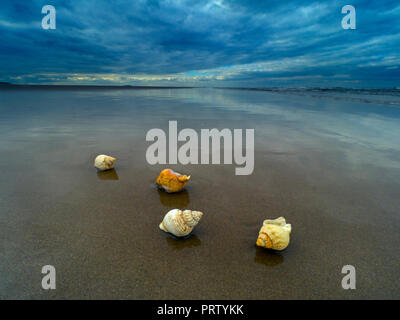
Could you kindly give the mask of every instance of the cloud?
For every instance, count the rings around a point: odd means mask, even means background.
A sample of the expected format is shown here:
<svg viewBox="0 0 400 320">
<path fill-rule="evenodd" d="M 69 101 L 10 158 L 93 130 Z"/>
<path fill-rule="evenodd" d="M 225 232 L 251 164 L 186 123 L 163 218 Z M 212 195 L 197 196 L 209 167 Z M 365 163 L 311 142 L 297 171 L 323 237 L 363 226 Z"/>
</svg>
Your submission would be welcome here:
<svg viewBox="0 0 400 320">
<path fill-rule="evenodd" d="M 397 2 L 385 0 L 374 3 L 364 0 L 353 1 L 357 11 L 357 30 L 345 30 L 341 29 L 341 7 L 347 3 L 343 1 L 315 1 L 304 3 L 293 1 L 280 2 L 276 1 L 171 0 L 105 1 L 53 1 L 52 5 L 57 9 L 57 30 L 41 30 L 43 0 L 30 1 L 0 2 L 0 33 L 3 45 L 0 54 L 0 81 L 27 83 L 57 82 L 70 83 L 155 84 L 172 83 L 192 85 L 208 85 L 267 86 L 280 80 L 279 85 L 297 85 L 301 78 L 309 86 L 320 83 L 335 86 L 340 85 L 340 79 L 331 76 L 340 73 L 349 75 L 349 81 L 358 81 L 358 86 L 396 86 L 400 70 L 397 50 L 400 46 L 399 7 Z"/>
</svg>

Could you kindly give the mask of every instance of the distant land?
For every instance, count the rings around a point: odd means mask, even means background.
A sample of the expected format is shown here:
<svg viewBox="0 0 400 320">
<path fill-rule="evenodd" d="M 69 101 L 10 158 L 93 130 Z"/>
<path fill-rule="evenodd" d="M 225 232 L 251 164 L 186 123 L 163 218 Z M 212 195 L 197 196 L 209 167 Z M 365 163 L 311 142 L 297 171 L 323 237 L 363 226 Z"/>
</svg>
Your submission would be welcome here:
<svg viewBox="0 0 400 320">
<path fill-rule="evenodd" d="M 390 93 L 394 92 L 397 96 L 400 92 L 400 87 L 376 88 L 357 88 L 335 87 L 262 87 L 258 88 L 246 87 L 217 87 L 217 89 L 232 89 L 239 90 L 262 91 L 278 92 L 286 93 L 309 92 L 326 92 L 359 93 L 377 94 L 386 93 Z"/>
<path fill-rule="evenodd" d="M 265 91 L 286 93 L 307 92 L 344 92 L 349 93 L 351 92 L 356 93 L 383 94 L 394 93 L 398 96 L 400 89 L 400 87 L 382 88 L 357 88 L 335 87 L 208 87 L 186 86 L 146 86 L 124 85 L 80 85 L 72 84 L 68 85 L 52 84 L 15 84 L 8 82 L 0 82 L 0 88 L 27 89 L 102 89 L 157 89 L 182 89 L 205 88 L 223 89 L 242 90 Z"/>
<path fill-rule="evenodd" d="M 143 86 L 121 85 L 72 85 L 74 84 L 69 85 L 65 85 L 51 84 L 53 85 L 45 84 L 14 84 L 7 82 L 0 82 L 0 88 L 11 88 L 16 89 L 20 88 L 39 89 L 103 89 L 161 89 L 182 89 L 193 88 L 195 87 L 175 86 Z"/>
</svg>

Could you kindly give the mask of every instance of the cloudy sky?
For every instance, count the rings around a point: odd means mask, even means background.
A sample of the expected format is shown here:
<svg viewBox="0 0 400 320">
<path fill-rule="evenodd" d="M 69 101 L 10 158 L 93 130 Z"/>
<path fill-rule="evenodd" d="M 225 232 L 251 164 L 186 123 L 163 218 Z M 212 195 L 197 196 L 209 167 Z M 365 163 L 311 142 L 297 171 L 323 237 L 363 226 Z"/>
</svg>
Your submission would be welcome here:
<svg viewBox="0 0 400 320">
<path fill-rule="evenodd" d="M 99 84 L 129 85 L 214 86 L 267 87 L 275 86 L 366 87 L 400 87 L 400 2 L 396 0 L 297 1 L 235 0 L 140 0 L 98 1 L 10 0 L 1 0 L 0 5 L 0 80 L 16 83 Z M 341 25 L 343 5 L 352 4 L 356 9 L 356 30 L 344 30 Z M 42 7 L 49 4 L 56 8 L 56 30 L 46 30 L 42 28 Z"/>
</svg>

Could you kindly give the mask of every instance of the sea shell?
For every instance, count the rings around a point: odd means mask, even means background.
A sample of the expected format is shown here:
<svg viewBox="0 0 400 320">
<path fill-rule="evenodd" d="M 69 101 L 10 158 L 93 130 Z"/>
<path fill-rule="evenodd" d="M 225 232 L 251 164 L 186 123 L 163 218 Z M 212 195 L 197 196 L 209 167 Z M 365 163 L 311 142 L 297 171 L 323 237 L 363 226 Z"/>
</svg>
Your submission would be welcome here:
<svg viewBox="0 0 400 320">
<path fill-rule="evenodd" d="M 168 212 L 159 226 L 162 231 L 168 232 L 178 237 L 183 237 L 191 233 L 194 227 L 197 225 L 203 214 L 202 212 L 198 211 L 184 210 L 184 211 L 177 209 L 173 209 Z"/>
<path fill-rule="evenodd" d="M 99 155 L 95 158 L 94 162 L 94 166 L 98 169 L 102 171 L 108 170 L 113 168 L 116 160 L 118 159 L 105 155 Z"/>
<path fill-rule="evenodd" d="M 185 187 L 186 183 L 190 180 L 190 176 L 180 174 L 170 169 L 166 169 L 160 172 L 160 174 L 156 180 L 157 185 L 161 188 L 162 188 L 166 191 L 171 193 L 180 191 Z"/>
<path fill-rule="evenodd" d="M 286 221 L 284 217 L 280 217 L 273 220 L 264 220 L 263 225 L 260 230 L 258 238 L 256 244 L 259 246 L 276 250 L 283 250 L 289 245 L 291 229 L 291 224 L 286 224 Z"/>
</svg>

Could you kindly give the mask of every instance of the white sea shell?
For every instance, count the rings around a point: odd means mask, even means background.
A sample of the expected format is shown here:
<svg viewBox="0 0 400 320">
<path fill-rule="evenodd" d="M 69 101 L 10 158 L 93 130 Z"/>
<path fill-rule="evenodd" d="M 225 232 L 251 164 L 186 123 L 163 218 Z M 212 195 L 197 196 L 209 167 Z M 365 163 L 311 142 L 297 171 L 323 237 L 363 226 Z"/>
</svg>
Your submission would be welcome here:
<svg viewBox="0 0 400 320">
<path fill-rule="evenodd" d="M 117 159 L 110 156 L 104 155 L 99 155 L 95 158 L 94 162 L 94 166 L 98 169 L 102 171 L 112 169 L 114 166 L 115 162 Z"/>
<path fill-rule="evenodd" d="M 271 249 L 278 250 L 283 250 L 289 245 L 290 239 L 291 228 L 291 224 L 287 224 L 284 217 L 280 217 L 273 220 L 264 220 L 263 225 L 260 230 L 258 238 L 256 244 L 259 246 Z"/>
<path fill-rule="evenodd" d="M 203 214 L 202 212 L 198 211 L 184 210 L 184 211 L 177 209 L 173 209 L 168 212 L 159 226 L 162 231 L 168 232 L 178 237 L 182 237 L 187 235 L 191 233 L 194 227 L 197 225 Z"/>
</svg>

